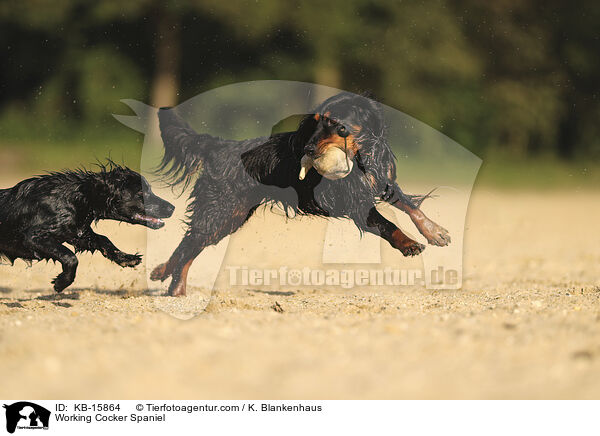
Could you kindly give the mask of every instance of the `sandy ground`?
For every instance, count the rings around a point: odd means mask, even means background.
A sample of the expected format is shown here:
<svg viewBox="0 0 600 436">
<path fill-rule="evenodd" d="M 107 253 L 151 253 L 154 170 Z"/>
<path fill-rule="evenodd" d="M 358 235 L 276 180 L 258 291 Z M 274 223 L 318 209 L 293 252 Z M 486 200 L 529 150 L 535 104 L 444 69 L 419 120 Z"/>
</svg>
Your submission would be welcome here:
<svg viewBox="0 0 600 436">
<path fill-rule="evenodd" d="M 600 398 L 600 269 L 599 192 L 522 193 L 476 190 L 471 200 L 464 244 L 464 284 L 462 290 L 438 291 L 417 286 L 345 289 L 280 287 L 275 290 L 223 285 L 222 275 L 205 311 L 186 322 L 171 315 L 168 308 L 184 309 L 200 301 L 161 296 L 162 289 L 146 282 L 147 269 L 123 270 L 97 255 L 82 255 L 76 284 L 57 297 L 48 284 L 60 268 L 51 264 L 0 266 L 0 398 L 301 398 L 320 399 L 423 398 Z M 313 222 L 297 223 L 266 213 L 253 219 L 229 248 L 227 256 L 242 256 L 238 264 L 254 260 L 262 265 L 278 265 L 294 246 L 309 253 L 303 238 Z M 127 225 L 102 224 L 100 229 L 125 251 L 145 253 L 145 230 Z M 194 275 L 201 278 L 204 264 L 217 254 L 216 247 L 195 264 Z M 165 241 L 168 251 L 179 241 Z"/>
</svg>

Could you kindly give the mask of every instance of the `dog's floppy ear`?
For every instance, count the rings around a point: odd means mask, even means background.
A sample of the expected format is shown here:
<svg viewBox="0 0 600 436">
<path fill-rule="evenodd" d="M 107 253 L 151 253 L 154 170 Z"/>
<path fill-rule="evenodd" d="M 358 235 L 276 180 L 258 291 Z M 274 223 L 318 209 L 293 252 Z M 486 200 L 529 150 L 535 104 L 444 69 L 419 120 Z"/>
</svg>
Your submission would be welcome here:
<svg viewBox="0 0 600 436">
<path fill-rule="evenodd" d="M 108 211 L 112 208 L 116 193 L 120 192 L 121 187 L 126 181 L 126 174 L 131 171 L 126 167 L 115 162 L 109 158 L 104 163 L 99 161 L 96 165 L 100 171 L 89 173 L 91 181 L 89 188 L 92 192 L 88 195 L 95 200 L 95 206 L 100 210 Z M 141 175 L 140 177 L 140 187 L 141 185 Z"/>
<path fill-rule="evenodd" d="M 109 183 L 106 169 L 105 168 L 98 172 L 88 172 L 90 178 L 88 183 L 83 192 L 91 204 L 98 210 L 108 210 L 111 206 L 111 201 L 112 197 L 111 192 L 111 187 Z"/>
<path fill-rule="evenodd" d="M 302 155 L 304 152 L 304 147 L 316 129 L 317 121 L 313 113 L 305 114 L 294 114 L 283 119 L 273 126 L 271 132 L 271 136 L 284 132 L 297 131 L 291 144 L 295 153 Z"/>
<path fill-rule="evenodd" d="M 304 154 L 304 148 L 305 146 L 312 136 L 317 128 L 318 122 L 313 113 L 305 114 L 298 126 L 295 137 L 293 143 L 294 151 L 300 155 L 300 156 Z"/>
<path fill-rule="evenodd" d="M 359 139 L 361 147 L 358 153 L 358 165 L 360 169 L 374 177 L 377 182 L 374 188 L 379 191 L 385 188 L 386 183 L 390 180 L 395 180 L 396 172 L 395 157 L 388 142 L 387 135 L 387 129 L 385 125 L 383 105 L 377 101 L 363 93 L 360 97 L 363 97 L 361 104 L 357 105 L 357 109 L 363 122 L 363 129 Z"/>
</svg>

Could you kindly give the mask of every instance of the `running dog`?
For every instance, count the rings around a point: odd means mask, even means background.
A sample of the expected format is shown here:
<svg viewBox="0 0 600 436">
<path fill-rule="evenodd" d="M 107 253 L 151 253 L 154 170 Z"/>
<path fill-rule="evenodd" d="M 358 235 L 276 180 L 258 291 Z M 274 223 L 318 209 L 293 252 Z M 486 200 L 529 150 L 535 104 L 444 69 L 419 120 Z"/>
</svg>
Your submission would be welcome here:
<svg viewBox="0 0 600 436">
<path fill-rule="evenodd" d="M 188 227 L 185 236 L 168 261 L 152 270 L 151 279 L 163 281 L 172 276 L 169 295 L 185 295 L 188 270 L 194 260 L 205 247 L 215 244 L 241 227 L 261 204 L 275 202 L 296 213 L 352 219 L 359 230 L 378 234 L 406 256 L 419 255 L 425 247 L 405 234 L 394 224 L 383 217 L 375 207 L 378 201 L 388 202 L 407 213 L 423 236 L 433 245 L 444 246 L 451 242 L 448 232 L 425 216 L 419 208 L 426 195 L 406 195 L 396 183 L 396 159 L 388 143 L 381 105 L 370 98 L 344 92 L 327 99 L 313 113 L 305 115 L 296 131 L 274 134 L 267 137 L 239 141 L 223 139 L 196 132 L 170 108 L 160 108 L 158 116 L 165 152 L 158 172 L 163 171 L 171 184 L 189 185 L 196 176 L 188 208 Z"/>
<path fill-rule="evenodd" d="M 95 233 L 91 227 L 92 223 L 104 219 L 143 225 L 152 229 L 158 229 L 165 225 L 162 219 L 171 217 L 175 206 L 153 194 L 147 181 L 138 173 L 128 168 L 109 162 L 108 166 L 101 165 L 99 173 L 83 170 L 56 172 L 24 180 L 12 188 L 0 190 L 0 256 L 13 263 L 18 257 L 27 261 L 50 260 L 61 262 L 62 271 L 53 281 L 55 292 L 61 292 L 74 282 L 78 263 L 75 253 L 62 244 L 67 243 L 73 246 L 77 252 L 90 251 L 99 251 L 107 258 L 122 267 L 136 267 L 141 261 L 141 255 L 127 254 L 117 249 L 107 237 Z"/>
</svg>

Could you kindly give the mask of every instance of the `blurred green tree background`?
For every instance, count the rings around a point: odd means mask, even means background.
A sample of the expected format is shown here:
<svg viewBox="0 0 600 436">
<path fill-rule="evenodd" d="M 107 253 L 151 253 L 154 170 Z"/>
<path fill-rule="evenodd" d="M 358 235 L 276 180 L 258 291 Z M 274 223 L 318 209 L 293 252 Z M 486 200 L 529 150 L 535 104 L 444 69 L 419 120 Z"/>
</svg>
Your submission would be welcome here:
<svg viewBox="0 0 600 436">
<path fill-rule="evenodd" d="M 10 159 L 7 150 L 34 150 L 40 161 L 52 158 L 41 149 L 40 144 L 54 144 L 74 159 L 97 147 L 122 150 L 113 144 L 140 142 L 140 137 L 115 121 L 110 114 L 128 112 L 118 101 L 123 98 L 139 99 L 157 106 L 177 104 L 201 92 L 230 83 L 249 80 L 278 79 L 314 82 L 356 92 L 370 90 L 383 102 L 438 129 L 478 155 L 488 160 L 585 162 L 600 161 L 600 40 L 600 3 L 521 0 L 438 0 L 411 2 L 358 0 L 342 1 L 246 1 L 184 0 L 165 2 L 154 0 L 103 1 L 69 0 L 5 0 L 0 3 L 0 159 Z"/>
</svg>

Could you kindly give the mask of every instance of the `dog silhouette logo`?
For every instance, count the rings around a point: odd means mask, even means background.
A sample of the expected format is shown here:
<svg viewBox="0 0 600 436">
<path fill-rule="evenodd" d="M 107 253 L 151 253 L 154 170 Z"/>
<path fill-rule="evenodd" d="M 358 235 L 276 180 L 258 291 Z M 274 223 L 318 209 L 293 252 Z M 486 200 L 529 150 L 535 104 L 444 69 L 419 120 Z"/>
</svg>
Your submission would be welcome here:
<svg viewBox="0 0 600 436">
<path fill-rule="evenodd" d="M 16 429 L 48 429 L 51 412 L 43 407 L 31 402 L 21 401 L 8 405 L 2 405 L 6 410 L 6 429 L 10 434 L 14 433 Z"/>
</svg>

